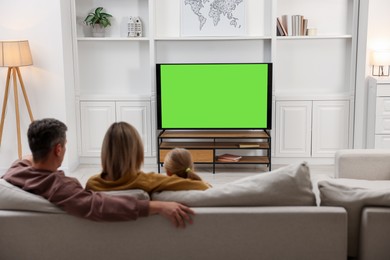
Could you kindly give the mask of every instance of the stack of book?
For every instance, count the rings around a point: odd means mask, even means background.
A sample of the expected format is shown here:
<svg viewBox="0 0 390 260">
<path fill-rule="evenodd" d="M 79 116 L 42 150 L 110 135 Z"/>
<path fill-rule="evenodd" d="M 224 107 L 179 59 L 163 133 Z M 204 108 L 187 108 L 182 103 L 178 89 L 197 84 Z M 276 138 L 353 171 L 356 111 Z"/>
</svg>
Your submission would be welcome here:
<svg viewBox="0 0 390 260">
<path fill-rule="evenodd" d="M 242 156 L 230 154 L 224 154 L 217 156 L 217 161 L 220 162 L 238 162 L 242 157 Z"/>
<path fill-rule="evenodd" d="M 280 36 L 302 36 L 307 35 L 307 33 L 308 19 L 304 19 L 304 15 L 292 15 L 291 17 L 288 15 L 283 15 L 283 16 L 279 18 L 278 16 L 277 21 L 277 35 Z"/>
</svg>

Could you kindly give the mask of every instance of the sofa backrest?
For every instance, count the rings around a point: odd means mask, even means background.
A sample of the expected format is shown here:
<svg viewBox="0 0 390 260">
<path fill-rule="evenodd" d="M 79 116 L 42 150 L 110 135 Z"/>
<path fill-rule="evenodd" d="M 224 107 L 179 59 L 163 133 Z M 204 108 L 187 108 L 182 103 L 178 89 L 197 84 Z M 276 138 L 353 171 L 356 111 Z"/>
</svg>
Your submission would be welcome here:
<svg viewBox="0 0 390 260">
<path fill-rule="evenodd" d="M 335 155 L 335 177 L 338 178 L 360 179 L 371 180 L 390 180 L 390 150 L 370 149 L 347 149 L 337 151 Z"/>
<path fill-rule="evenodd" d="M 222 259 L 226 260 L 247 259 L 288 259 L 345 260 L 347 256 L 347 220 L 346 211 L 340 207 L 246 207 L 194 208 L 195 212 L 194 223 L 183 229 L 177 229 L 166 219 L 157 215 L 126 222 L 95 222 L 63 214 L 44 213 L 0 210 L 0 259 L 54 259 L 58 260 L 67 259 L 147 259 Z"/>
</svg>

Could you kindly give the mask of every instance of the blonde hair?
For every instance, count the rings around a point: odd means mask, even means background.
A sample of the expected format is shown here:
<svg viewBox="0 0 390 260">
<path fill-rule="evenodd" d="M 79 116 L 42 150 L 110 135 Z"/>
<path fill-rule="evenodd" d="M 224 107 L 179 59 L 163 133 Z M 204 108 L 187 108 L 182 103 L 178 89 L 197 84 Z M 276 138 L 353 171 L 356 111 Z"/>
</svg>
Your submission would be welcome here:
<svg viewBox="0 0 390 260">
<path fill-rule="evenodd" d="M 202 180 L 194 171 L 194 166 L 191 153 L 187 150 L 182 148 L 176 148 L 167 153 L 164 160 L 164 166 L 167 172 L 169 172 L 183 178 L 186 178 L 196 180 Z"/>
<path fill-rule="evenodd" d="M 109 179 L 116 180 L 127 174 L 135 174 L 139 172 L 144 160 L 144 150 L 142 141 L 136 129 L 131 125 L 125 122 L 118 122 L 112 124 L 107 131 L 103 141 L 101 155 L 102 173 L 108 175 Z"/>
</svg>

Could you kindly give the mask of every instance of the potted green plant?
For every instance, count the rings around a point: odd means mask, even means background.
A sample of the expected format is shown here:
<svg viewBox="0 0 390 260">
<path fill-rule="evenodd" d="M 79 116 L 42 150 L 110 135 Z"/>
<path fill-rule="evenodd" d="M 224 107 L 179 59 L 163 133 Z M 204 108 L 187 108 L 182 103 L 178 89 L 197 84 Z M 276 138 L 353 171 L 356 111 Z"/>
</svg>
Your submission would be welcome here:
<svg viewBox="0 0 390 260">
<path fill-rule="evenodd" d="M 92 32 L 93 36 L 100 37 L 104 37 L 104 31 L 106 27 L 111 26 L 111 23 L 109 19 L 110 17 L 111 19 L 112 15 L 103 11 L 103 7 L 97 7 L 94 11 L 89 13 L 84 20 L 85 24 L 88 25 L 92 26 Z"/>
</svg>

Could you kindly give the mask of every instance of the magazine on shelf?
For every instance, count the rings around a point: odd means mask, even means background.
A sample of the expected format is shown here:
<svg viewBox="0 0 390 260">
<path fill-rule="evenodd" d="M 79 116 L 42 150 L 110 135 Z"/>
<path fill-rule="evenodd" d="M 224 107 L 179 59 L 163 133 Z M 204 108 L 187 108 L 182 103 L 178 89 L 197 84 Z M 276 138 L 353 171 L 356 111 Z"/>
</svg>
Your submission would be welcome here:
<svg viewBox="0 0 390 260">
<path fill-rule="evenodd" d="M 255 143 L 251 144 L 247 143 L 249 144 L 238 144 L 238 147 L 241 148 L 256 148 L 260 147 L 260 144 Z"/>
<path fill-rule="evenodd" d="M 224 162 L 238 162 L 242 157 L 242 156 L 231 154 L 224 154 L 217 156 L 217 161 Z"/>
</svg>

